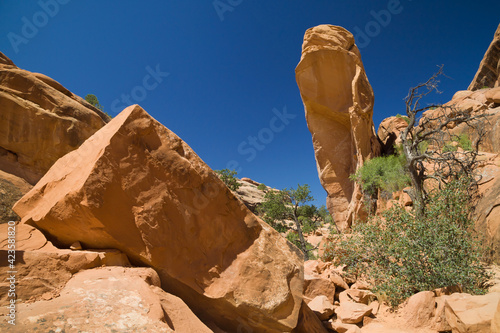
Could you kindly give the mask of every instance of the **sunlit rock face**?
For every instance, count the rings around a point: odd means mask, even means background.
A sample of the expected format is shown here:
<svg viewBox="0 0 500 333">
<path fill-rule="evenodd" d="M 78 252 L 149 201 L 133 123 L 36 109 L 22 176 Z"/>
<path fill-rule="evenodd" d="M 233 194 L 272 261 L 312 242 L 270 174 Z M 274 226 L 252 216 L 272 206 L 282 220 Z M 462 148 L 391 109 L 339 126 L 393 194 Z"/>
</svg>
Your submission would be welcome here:
<svg viewBox="0 0 500 333">
<path fill-rule="evenodd" d="M 350 175 L 354 173 L 367 159 L 379 155 L 380 145 L 375 134 L 372 117 L 373 113 L 374 96 L 362 63 L 360 53 L 350 32 L 341 27 L 329 25 L 321 25 L 307 30 L 304 37 L 301 59 L 296 69 L 296 78 L 304 105 L 307 123 L 312 136 L 319 178 L 327 193 L 327 206 L 338 228 L 344 229 L 351 225 L 354 220 L 366 218 L 366 212 L 363 206 L 360 186 L 349 179 Z"/>
</svg>

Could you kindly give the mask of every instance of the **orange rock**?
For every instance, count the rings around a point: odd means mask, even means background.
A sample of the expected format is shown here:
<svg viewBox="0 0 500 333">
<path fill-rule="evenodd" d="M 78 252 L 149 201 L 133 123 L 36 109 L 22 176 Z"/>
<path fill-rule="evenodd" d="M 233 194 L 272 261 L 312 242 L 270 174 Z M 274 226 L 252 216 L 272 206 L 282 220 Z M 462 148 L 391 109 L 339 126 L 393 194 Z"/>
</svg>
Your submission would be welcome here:
<svg viewBox="0 0 500 333">
<path fill-rule="evenodd" d="M 231 192 L 210 168 L 182 140 L 136 105 L 127 108 L 76 150 L 59 159 L 34 188 L 15 205 L 14 210 L 29 224 L 35 226 L 50 235 L 56 245 L 68 247 L 77 240 L 86 248 L 116 248 L 127 254 L 131 262 L 154 267 L 160 275 L 164 289 L 181 297 L 194 311 L 226 330 L 235 331 L 240 327 L 257 332 L 291 331 L 296 325 L 302 300 L 303 280 L 303 265 L 301 253 L 273 229 L 255 216 Z"/>
<path fill-rule="evenodd" d="M 407 303 L 403 310 L 403 315 L 406 319 L 408 325 L 412 327 L 417 327 L 428 326 L 434 314 L 436 304 L 434 292 L 430 291 L 423 291 L 414 295 L 409 298 Z"/>
<path fill-rule="evenodd" d="M 301 60 L 295 71 L 297 81 L 305 108 L 306 119 L 312 138 L 320 181 L 327 192 L 327 206 L 339 228 L 346 229 L 355 219 L 367 217 L 363 207 L 360 186 L 350 180 L 349 176 L 359 168 L 365 160 L 379 154 L 380 146 L 376 137 L 372 119 L 374 98 L 372 89 L 366 76 L 359 51 L 350 32 L 341 27 L 329 25 L 321 25 L 307 30 L 304 37 Z"/>
<path fill-rule="evenodd" d="M 485 96 L 486 100 L 491 103 L 500 104 L 500 87 L 497 87 L 487 91 L 484 96 Z"/>
<path fill-rule="evenodd" d="M 371 315 L 372 308 L 367 305 L 359 303 L 349 302 L 341 302 L 340 306 L 335 309 L 338 318 L 342 323 L 351 324 L 355 324 L 359 323 L 363 321 L 363 317 Z"/>
<path fill-rule="evenodd" d="M 475 76 L 468 89 L 473 91 L 485 87 L 498 87 L 500 83 L 500 23 L 494 35 L 493 40 L 486 52 L 481 62 L 478 70 Z"/>
<path fill-rule="evenodd" d="M 304 298 L 308 305 L 311 300 L 318 296 L 325 296 L 333 304 L 334 300 L 335 290 L 335 286 L 333 282 L 327 277 L 320 276 L 314 275 L 310 275 L 304 274 Z"/>
<path fill-rule="evenodd" d="M 408 124 L 405 119 L 406 118 L 393 116 L 383 120 L 380 124 L 378 129 L 377 134 L 383 145 L 383 149 L 386 154 L 390 154 L 394 153 L 394 145 L 402 144 L 401 143 L 400 133 L 408 126 Z"/>
<path fill-rule="evenodd" d="M 0 169 L 24 179 L 34 185 L 52 165 L 55 161 L 67 153 L 77 148 L 89 137 L 109 121 L 109 117 L 79 97 L 73 94 L 56 81 L 42 74 L 34 73 L 18 68 L 4 55 L 0 52 L 0 108 L 1 112 L 0 125 Z"/>
<path fill-rule="evenodd" d="M 23 332 L 32 332 L 36 331 L 45 332 L 75 331 L 98 332 L 108 331 L 147 332 L 175 332 L 193 332 L 208 333 L 213 331 L 205 326 L 179 298 L 165 292 L 159 288 L 160 280 L 157 273 L 150 268 L 126 268 L 115 267 L 89 270 L 77 274 L 66 284 L 59 297 L 51 300 L 19 305 L 16 321 L 16 329 Z M 6 323 L 2 321 L 0 328 L 6 328 Z"/>
<path fill-rule="evenodd" d="M 302 305 L 297 326 L 291 333 L 326 333 L 328 332 L 325 328 L 322 323 L 311 309 L 303 301 Z"/>
<path fill-rule="evenodd" d="M 328 320 L 334 313 L 334 306 L 330 300 L 326 296 L 322 295 L 320 296 L 316 296 L 312 301 L 308 303 L 309 308 L 316 314 L 321 321 Z"/>
</svg>

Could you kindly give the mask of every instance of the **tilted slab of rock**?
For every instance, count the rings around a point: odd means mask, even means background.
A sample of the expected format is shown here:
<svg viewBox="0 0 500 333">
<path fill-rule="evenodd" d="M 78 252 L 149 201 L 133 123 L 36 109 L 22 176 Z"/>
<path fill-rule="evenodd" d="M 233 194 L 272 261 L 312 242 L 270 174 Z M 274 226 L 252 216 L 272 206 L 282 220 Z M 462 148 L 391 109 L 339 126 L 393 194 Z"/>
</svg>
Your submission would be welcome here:
<svg viewBox="0 0 500 333">
<path fill-rule="evenodd" d="M 116 248 L 127 254 L 132 263 L 151 266 L 159 273 L 164 289 L 180 297 L 206 322 L 212 321 L 227 331 L 250 330 L 257 332 L 289 332 L 296 326 L 302 299 L 303 277 L 303 262 L 298 250 L 246 208 L 218 178 L 216 174 L 177 136 L 136 105 L 127 108 L 76 150 L 59 159 L 35 187 L 15 205 L 14 210 L 25 222 L 42 230 L 55 245 L 68 247 L 78 240 L 84 248 Z"/>
<path fill-rule="evenodd" d="M 486 86 L 491 88 L 500 86 L 500 23 L 494 35 L 493 40 L 486 52 L 481 62 L 478 70 L 473 80 L 467 90 L 475 90 L 480 89 Z"/>
<path fill-rule="evenodd" d="M 302 57 L 295 71 L 297 81 L 305 108 L 306 119 L 312 138 L 320 181 L 327 192 L 327 206 L 339 228 L 345 229 L 357 218 L 364 218 L 366 214 L 362 206 L 360 186 L 348 179 L 363 163 L 366 159 L 378 155 L 380 146 L 376 137 L 372 120 L 374 96 L 363 67 L 360 54 L 352 34 L 343 28 L 329 25 L 320 25 L 306 31 L 302 48 Z"/>
<path fill-rule="evenodd" d="M 0 169 L 20 177 L 32 184 L 36 183 L 60 157 L 77 148 L 89 137 L 109 121 L 109 117 L 79 97 L 73 94 L 56 81 L 42 74 L 30 72 L 16 67 L 13 62 L 0 52 Z"/>
</svg>

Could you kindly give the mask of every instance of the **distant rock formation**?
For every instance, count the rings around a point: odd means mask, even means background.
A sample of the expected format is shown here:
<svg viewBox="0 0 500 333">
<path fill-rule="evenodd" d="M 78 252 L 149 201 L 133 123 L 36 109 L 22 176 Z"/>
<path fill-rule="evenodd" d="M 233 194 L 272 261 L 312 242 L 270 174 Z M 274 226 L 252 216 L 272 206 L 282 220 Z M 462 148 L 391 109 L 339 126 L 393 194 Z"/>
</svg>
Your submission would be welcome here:
<svg viewBox="0 0 500 333">
<path fill-rule="evenodd" d="M 493 40 L 486 52 L 481 62 L 478 70 L 473 80 L 467 90 L 472 90 L 472 91 L 487 87 L 491 88 L 500 86 L 500 23 L 494 35 Z"/>
<path fill-rule="evenodd" d="M 382 143 L 382 147 L 383 155 L 388 155 L 394 153 L 394 146 L 402 143 L 401 142 L 400 134 L 408 125 L 408 123 L 403 116 L 394 116 L 384 119 L 380 124 L 377 133 L 378 137 Z"/>
<path fill-rule="evenodd" d="M 22 178 L 33 185 L 45 174 L 55 161 L 69 152 L 77 148 L 89 137 L 109 121 L 109 117 L 82 99 L 69 91 L 56 81 L 42 74 L 29 72 L 16 67 L 13 62 L 0 52 L 0 169 L 8 173 Z"/>
<path fill-rule="evenodd" d="M 380 145 L 375 134 L 372 117 L 373 111 L 374 96 L 362 63 L 360 53 L 355 43 L 353 35 L 342 27 L 327 25 L 321 25 L 307 30 L 304 37 L 301 60 L 296 69 L 296 78 L 305 108 L 306 119 L 312 138 L 320 181 L 327 192 L 327 206 L 338 228 L 343 229 L 349 227 L 356 218 L 364 218 L 367 214 L 363 208 L 361 187 L 348 178 L 362 165 L 366 159 L 379 155 Z"/>
<path fill-rule="evenodd" d="M 78 240 L 84 248 L 115 248 L 126 254 L 132 263 L 154 268 L 160 276 L 163 289 L 180 297 L 205 322 L 213 321 L 218 327 L 231 332 L 243 331 L 264 332 L 289 332 L 296 327 L 302 303 L 303 275 L 302 254 L 273 229 L 255 216 L 231 192 L 210 168 L 177 136 L 155 120 L 136 104 L 127 108 L 76 150 L 59 159 L 38 183 L 15 205 L 14 210 L 22 217 L 22 221 L 43 231 L 56 246 L 68 247 Z"/>
</svg>

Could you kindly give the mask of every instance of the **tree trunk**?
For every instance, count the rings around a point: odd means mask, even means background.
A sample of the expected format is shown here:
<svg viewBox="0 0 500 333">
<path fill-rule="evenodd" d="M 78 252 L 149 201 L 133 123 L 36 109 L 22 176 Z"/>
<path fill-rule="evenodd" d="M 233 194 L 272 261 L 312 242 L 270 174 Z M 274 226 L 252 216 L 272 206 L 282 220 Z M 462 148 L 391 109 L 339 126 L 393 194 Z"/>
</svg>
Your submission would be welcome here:
<svg viewBox="0 0 500 333">
<path fill-rule="evenodd" d="M 299 236 L 299 240 L 302 248 L 302 252 L 304 253 L 304 261 L 310 260 L 309 259 L 308 251 L 307 249 L 305 240 L 302 232 L 300 223 L 297 217 L 297 215 L 295 211 L 293 216 L 295 224 L 296 224 L 297 231 Z"/>
</svg>

